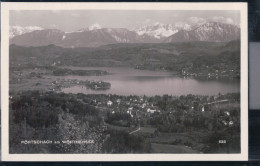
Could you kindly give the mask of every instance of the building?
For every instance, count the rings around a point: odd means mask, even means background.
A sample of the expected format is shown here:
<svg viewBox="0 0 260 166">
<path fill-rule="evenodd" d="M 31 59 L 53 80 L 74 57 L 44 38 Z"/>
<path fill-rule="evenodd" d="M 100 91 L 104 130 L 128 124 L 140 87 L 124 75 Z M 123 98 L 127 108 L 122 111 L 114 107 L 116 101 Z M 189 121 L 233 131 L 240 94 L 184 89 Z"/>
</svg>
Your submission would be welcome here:
<svg viewBox="0 0 260 166">
<path fill-rule="evenodd" d="M 128 110 L 129 111 L 133 111 L 133 107 L 129 107 Z"/>
<path fill-rule="evenodd" d="M 148 108 L 147 111 L 148 113 L 152 113 L 152 115 L 155 111 L 156 113 L 156 110 Z"/>
<path fill-rule="evenodd" d="M 121 99 L 117 99 L 118 106 L 121 102 Z"/>
<path fill-rule="evenodd" d="M 199 111 L 204 112 L 205 110 L 205 109 L 204 105 L 200 104 L 199 103 L 199 108 L 198 106 Z"/>
<path fill-rule="evenodd" d="M 230 121 L 229 124 L 230 126 L 234 124 L 233 121 Z"/>
<path fill-rule="evenodd" d="M 230 116 L 230 113 L 227 111 L 223 112 L 228 116 Z"/>
<path fill-rule="evenodd" d="M 113 102 L 109 100 L 107 103 L 107 106 L 112 106 L 113 104 Z"/>
</svg>

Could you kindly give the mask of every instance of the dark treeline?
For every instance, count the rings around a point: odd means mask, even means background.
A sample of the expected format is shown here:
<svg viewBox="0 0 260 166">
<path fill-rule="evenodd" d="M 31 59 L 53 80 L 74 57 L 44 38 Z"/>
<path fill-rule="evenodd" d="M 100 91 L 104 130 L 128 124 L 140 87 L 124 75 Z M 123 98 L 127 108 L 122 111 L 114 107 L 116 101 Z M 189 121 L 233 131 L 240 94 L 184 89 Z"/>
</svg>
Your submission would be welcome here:
<svg viewBox="0 0 260 166">
<path fill-rule="evenodd" d="M 53 71 L 53 75 L 58 76 L 74 75 L 85 76 L 96 76 L 107 75 L 108 73 L 107 71 L 97 70 L 74 70 L 63 68 L 58 68 L 54 70 Z"/>
<path fill-rule="evenodd" d="M 239 73 L 240 55 L 240 43 L 238 39 L 227 43 L 203 42 L 190 42 L 150 44 L 114 44 L 100 47 L 95 49 L 87 48 L 64 48 L 53 45 L 38 47 L 25 47 L 13 45 L 10 46 L 10 63 L 11 61 L 10 68 L 20 66 L 20 67 L 31 66 L 44 66 L 52 64 L 56 64 L 58 66 L 80 66 L 84 67 L 88 66 L 97 67 L 134 67 L 138 69 L 161 70 L 167 70 L 180 72 L 184 69 L 198 73 L 203 71 L 208 73 L 218 70 L 224 70 L 222 71 L 232 70 L 235 74 Z M 71 71 L 55 71 L 54 74 L 64 74 Z M 76 72 L 75 75 L 84 75 L 87 73 Z"/>
<path fill-rule="evenodd" d="M 172 144 L 181 144 L 189 146 L 205 153 L 210 153 L 227 152 L 227 147 L 232 152 L 240 152 L 240 134 L 240 95 L 237 93 L 213 96 L 203 96 L 189 95 L 177 97 L 168 95 L 148 97 L 149 96 L 134 96 L 102 95 L 69 94 L 50 92 L 42 93 L 38 91 L 28 91 L 10 95 L 10 153 L 77 153 L 148 153 L 151 149 L 151 143 L 147 137 L 137 134 L 130 135 L 128 131 L 135 130 L 139 127 L 150 127 L 154 128 L 156 132 L 151 135 L 159 138 L 161 133 L 192 133 L 197 132 L 197 140 L 171 140 Z M 83 145 L 56 145 L 52 144 L 48 145 L 22 145 L 21 140 L 70 140 L 91 139 L 95 140 L 95 144 Z M 127 130 L 119 130 L 115 127 L 107 130 L 107 124 L 126 128 Z M 224 147 L 217 142 L 222 139 L 228 141 L 228 144 Z M 146 111 L 150 109 L 157 110 L 153 113 Z M 224 101 L 218 105 L 213 103 L 219 101 Z M 107 101 L 111 101 L 114 105 L 108 105 Z M 197 148 L 198 141 L 202 146 Z M 146 107 L 142 107 L 145 102 Z"/>
<path fill-rule="evenodd" d="M 101 115 L 100 110 L 96 109 L 93 105 L 80 101 L 77 95 L 49 92 L 51 93 L 41 93 L 38 91 L 29 91 L 25 92 L 22 92 L 18 95 L 13 95 L 10 101 L 10 152 L 13 153 L 87 153 L 122 153 L 126 152 L 135 153 L 144 153 L 148 151 L 149 144 L 147 144 L 143 138 L 132 135 L 130 136 L 127 132 L 112 130 L 106 131 L 102 115 Z M 28 140 L 53 140 L 51 141 L 60 140 L 91 140 L 93 139 L 96 143 L 84 145 L 64 144 L 57 145 L 53 144 L 43 145 L 27 145 L 21 144 L 21 141 Z M 119 136 L 121 141 L 118 141 Z M 111 148 L 112 145 L 115 148 Z"/>
</svg>

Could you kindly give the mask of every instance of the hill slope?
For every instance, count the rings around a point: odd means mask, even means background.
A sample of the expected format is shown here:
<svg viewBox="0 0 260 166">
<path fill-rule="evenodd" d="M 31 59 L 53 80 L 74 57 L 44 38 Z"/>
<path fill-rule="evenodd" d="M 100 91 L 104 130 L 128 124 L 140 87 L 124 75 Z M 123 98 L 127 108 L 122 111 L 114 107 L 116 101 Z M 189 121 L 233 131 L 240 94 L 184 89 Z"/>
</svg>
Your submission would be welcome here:
<svg viewBox="0 0 260 166">
<path fill-rule="evenodd" d="M 232 40 L 236 40 L 240 38 L 240 28 L 234 25 L 221 23 L 217 22 L 208 22 L 206 23 L 201 25 L 190 31 L 184 30 L 182 30 L 177 33 L 176 33 L 164 40 L 164 42 L 177 42 L 196 41 L 206 41 L 223 42 L 227 42 Z"/>
</svg>

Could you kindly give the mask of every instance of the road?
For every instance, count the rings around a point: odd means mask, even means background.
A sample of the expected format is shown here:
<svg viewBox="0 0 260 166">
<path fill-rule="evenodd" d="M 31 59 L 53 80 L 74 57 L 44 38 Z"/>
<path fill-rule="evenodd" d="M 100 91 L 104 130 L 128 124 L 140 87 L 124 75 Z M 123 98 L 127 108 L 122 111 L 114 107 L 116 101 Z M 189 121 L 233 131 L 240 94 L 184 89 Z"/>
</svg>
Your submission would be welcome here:
<svg viewBox="0 0 260 166">
<path fill-rule="evenodd" d="M 138 129 L 131 132 L 128 134 L 132 134 L 139 131 L 140 129 L 140 125 Z"/>
</svg>

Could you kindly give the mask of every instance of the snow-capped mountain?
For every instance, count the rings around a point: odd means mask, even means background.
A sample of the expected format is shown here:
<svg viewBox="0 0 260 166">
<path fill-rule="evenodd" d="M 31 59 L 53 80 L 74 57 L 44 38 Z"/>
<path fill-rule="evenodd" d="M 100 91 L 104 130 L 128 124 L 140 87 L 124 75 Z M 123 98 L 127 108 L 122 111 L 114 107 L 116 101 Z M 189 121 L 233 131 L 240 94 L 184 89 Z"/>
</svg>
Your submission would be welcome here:
<svg viewBox="0 0 260 166">
<path fill-rule="evenodd" d="M 57 45 L 64 47 L 97 47 L 103 45 L 119 43 L 137 43 L 141 42 L 138 35 L 134 32 L 124 28 L 100 28 L 102 29 L 85 30 L 80 32 L 78 31 L 64 34 L 63 40 Z"/>
<path fill-rule="evenodd" d="M 116 41 L 122 43 L 126 43 L 141 42 L 141 39 L 140 38 L 136 33 L 125 28 L 104 28 L 103 30 L 107 33 L 111 35 Z"/>
<path fill-rule="evenodd" d="M 89 27 L 80 29 L 77 31 L 75 32 L 79 32 L 90 31 L 95 30 L 102 29 L 101 25 L 97 23 L 90 25 Z"/>
<path fill-rule="evenodd" d="M 237 26 L 230 24 L 223 23 L 217 22 L 208 22 L 193 30 L 194 33 L 195 31 L 197 38 L 201 41 L 211 41 L 220 42 L 234 40 L 239 38 L 240 36 L 240 30 Z"/>
<path fill-rule="evenodd" d="M 21 35 L 16 36 L 10 39 L 10 43 L 24 46 L 40 46 L 53 44 L 57 45 L 56 44 L 60 43 L 60 42 L 65 34 L 65 32 L 59 30 L 53 29 L 45 29 L 43 30 L 38 30 L 27 33 L 25 33 Z"/>
<path fill-rule="evenodd" d="M 184 30 L 188 31 L 192 30 L 192 26 L 184 22 L 178 22 L 174 24 L 175 28 L 179 30 Z"/>
<path fill-rule="evenodd" d="M 9 31 L 9 37 L 12 38 L 18 35 L 20 35 L 34 31 L 39 30 L 43 30 L 43 28 L 36 26 L 28 26 L 24 27 L 18 26 L 10 26 Z"/>
<path fill-rule="evenodd" d="M 35 30 L 31 32 L 24 33 L 10 38 L 10 44 L 13 44 L 25 46 L 42 46 L 52 44 L 63 47 L 96 47 L 109 44 L 124 43 L 149 43 L 172 42 L 199 41 L 203 41 L 224 42 L 239 39 L 240 35 L 240 28 L 234 25 L 217 22 L 208 22 L 192 28 L 192 27 L 185 23 L 176 23 L 175 25 L 167 24 L 163 24 L 157 23 L 153 25 L 148 26 L 144 26 L 135 31 L 131 31 L 125 28 L 103 28 L 97 24 L 91 26 L 74 32 L 64 32 L 59 30 L 53 29 Z"/>
<path fill-rule="evenodd" d="M 158 22 L 152 25 L 143 26 L 135 30 L 134 31 L 139 35 L 146 35 L 160 39 L 168 37 L 178 32 L 178 28 L 171 24 L 166 24 L 158 23 Z"/>
<path fill-rule="evenodd" d="M 140 36 L 135 32 L 129 30 L 125 28 L 102 28 L 96 24 L 86 28 L 73 32 L 65 32 L 58 30 L 53 29 L 49 29 L 38 31 L 34 31 L 30 33 L 26 33 L 15 37 L 10 40 L 10 43 L 13 44 L 27 46 L 40 46 L 44 45 L 53 44 L 64 47 L 97 47 L 103 45 L 119 43 L 142 43 L 147 39 Z"/>
<path fill-rule="evenodd" d="M 99 29 L 103 28 L 99 25 L 101 24 L 96 23 L 88 27 L 88 28 L 89 31 Z"/>
<path fill-rule="evenodd" d="M 185 30 L 182 30 L 178 32 L 167 38 L 164 42 L 177 42 L 196 41 L 206 41 L 221 42 L 225 42 L 238 39 L 240 38 L 240 28 L 234 25 L 217 22 L 207 22 L 201 25 L 200 25 L 189 31 Z"/>
</svg>

